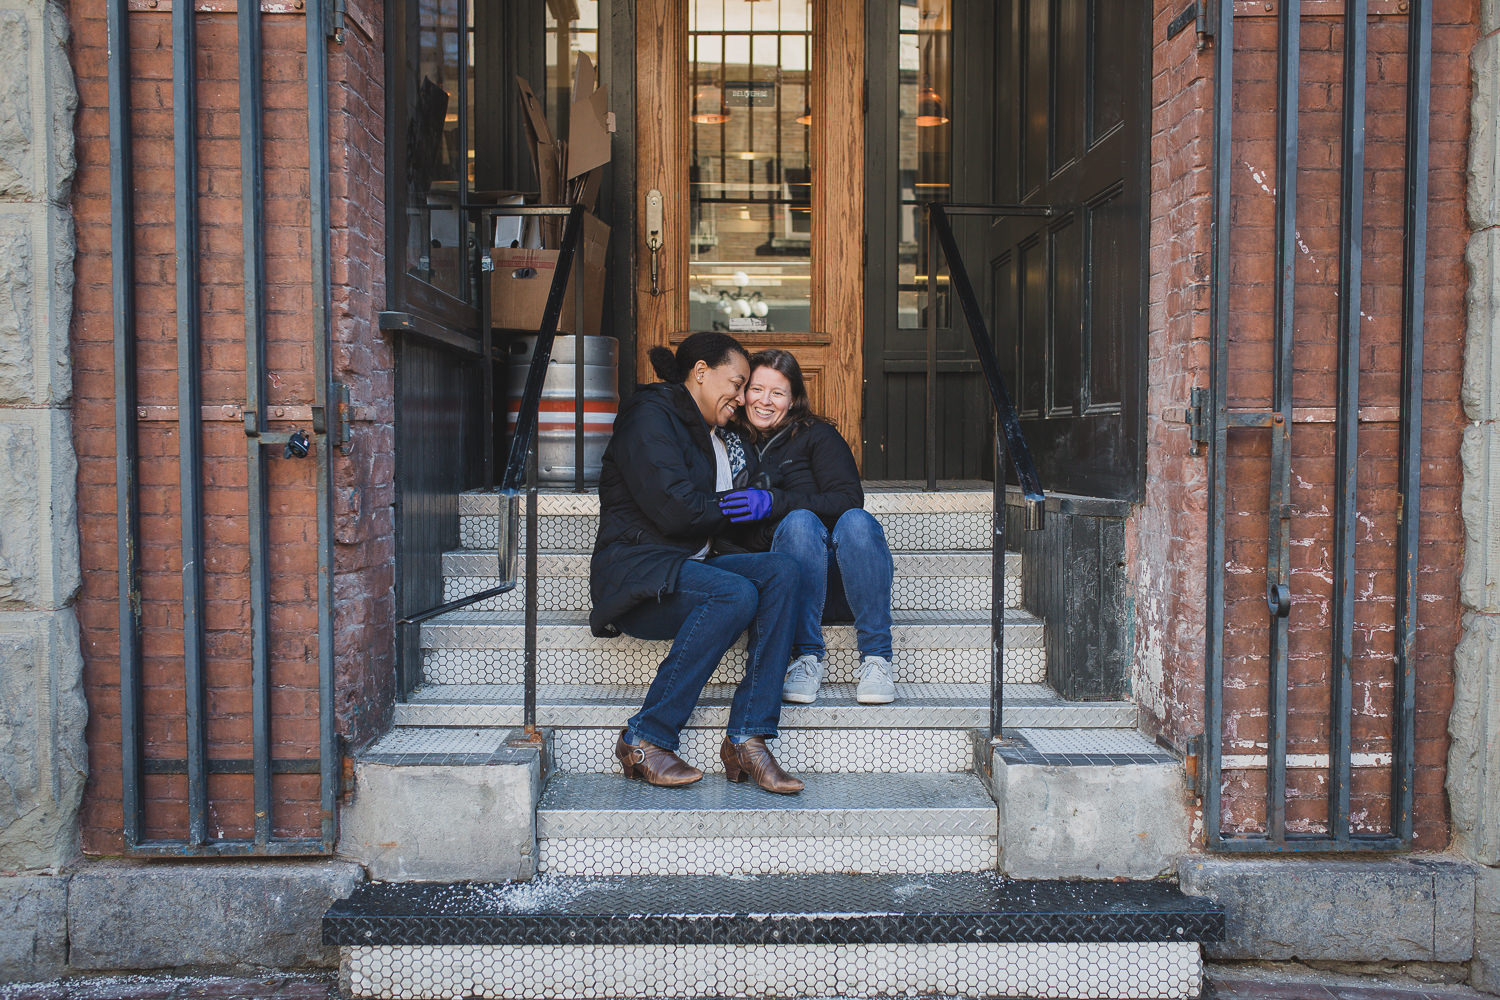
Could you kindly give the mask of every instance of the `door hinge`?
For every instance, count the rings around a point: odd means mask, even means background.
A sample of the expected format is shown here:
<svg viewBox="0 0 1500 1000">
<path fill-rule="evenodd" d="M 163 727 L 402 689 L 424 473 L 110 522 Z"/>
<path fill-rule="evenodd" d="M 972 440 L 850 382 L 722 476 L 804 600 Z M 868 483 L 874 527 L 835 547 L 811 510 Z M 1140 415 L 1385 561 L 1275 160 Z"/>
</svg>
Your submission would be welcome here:
<svg viewBox="0 0 1500 1000">
<path fill-rule="evenodd" d="M 330 406 L 315 405 L 311 408 L 313 429 L 315 433 L 326 435 L 328 441 L 346 455 L 349 453 L 351 441 L 351 422 L 352 412 L 350 391 L 348 385 L 335 382 L 330 385 L 327 396 Z"/>
<path fill-rule="evenodd" d="M 328 21 L 325 26 L 326 34 L 338 44 L 344 44 L 344 29 L 347 0 L 332 0 L 331 4 L 326 8 L 328 12 Z"/>
<path fill-rule="evenodd" d="M 1183 408 L 1167 410 L 1162 413 L 1162 419 L 1167 422 L 1187 425 L 1190 435 L 1190 455 L 1196 456 L 1202 453 L 1202 447 L 1209 442 L 1209 434 L 1207 425 L 1208 391 L 1200 387 L 1192 387 L 1190 394 L 1189 405 Z"/>
<path fill-rule="evenodd" d="M 1205 762 L 1203 757 L 1206 741 L 1203 733 L 1191 735 L 1186 742 L 1184 757 L 1185 784 L 1189 793 L 1200 798 L 1204 795 L 1204 770 Z"/>
</svg>

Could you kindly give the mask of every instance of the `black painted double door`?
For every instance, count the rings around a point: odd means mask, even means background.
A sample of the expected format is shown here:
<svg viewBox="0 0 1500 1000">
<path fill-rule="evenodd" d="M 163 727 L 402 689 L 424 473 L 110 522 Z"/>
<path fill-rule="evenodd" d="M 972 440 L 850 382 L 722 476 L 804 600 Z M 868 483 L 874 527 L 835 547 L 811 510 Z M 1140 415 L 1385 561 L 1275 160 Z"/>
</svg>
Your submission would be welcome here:
<svg viewBox="0 0 1500 1000">
<path fill-rule="evenodd" d="M 973 0 L 954 5 L 951 202 L 1051 205 L 1057 213 L 1049 218 L 962 219 L 955 223 L 969 274 L 982 300 L 1002 366 L 1048 491 L 1121 498 L 1139 497 L 1143 467 L 1147 202 L 1151 7 L 1142 0 Z M 865 464 L 868 477 L 917 479 L 925 475 L 925 330 L 901 319 L 893 305 L 902 285 L 895 252 L 885 252 L 904 235 L 896 195 L 896 164 L 884 161 L 878 133 L 870 141 L 870 243 L 866 332 Z M 939 270 L 937 466 L 943 478 L 988 478 L 992 473 L 992 413 L 958 304 L 945 302 L 945 275 Z M 871 130 L 886 112 L 876 80 L 882 27 L 871 14 Z"/>
</svg>

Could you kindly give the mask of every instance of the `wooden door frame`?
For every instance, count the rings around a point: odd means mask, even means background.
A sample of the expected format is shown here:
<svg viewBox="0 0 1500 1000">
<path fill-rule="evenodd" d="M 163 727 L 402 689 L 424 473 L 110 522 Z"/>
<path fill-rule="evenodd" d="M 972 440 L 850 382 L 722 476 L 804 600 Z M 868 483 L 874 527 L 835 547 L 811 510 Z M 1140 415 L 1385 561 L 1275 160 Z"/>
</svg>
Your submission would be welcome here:
<svg viewBox="0 0 1500 1000">
<path fill-rule="evenodd" d="M 813 121 L 847 123 L 833 142 L 828 128 L 814 125 L 811 152 L 814 175 L 812 201 L 811 330 L 737 335 L 751 351 L 766 346 L 818 349 L 827 360 L 807 373 L 827 387 L 828 413 L 859 456 L 863 377 L 865 218 L 865 0 L 813 0 L 812 103 Z M 639 0 L 636 9 L 636 155 L 635 227 L 636 374 L 641 381 L 654 381 L 646 354 L 652 346 L 678 343 L 688 330 L 688 302 L 682 283 L 688 271 L 688 163 L 680 152 L 689 145 L 688 92 L 682 77 L 688 59 L 687 0 Z M 654 188 L 663 192 L 666 245 L 660 256 L 662 295 L 651 296 L 650 255 L 645 248 L 644 217 L 646 193 Z M 831 86 L 835 75 L 847 84 Z"/>
</svg>

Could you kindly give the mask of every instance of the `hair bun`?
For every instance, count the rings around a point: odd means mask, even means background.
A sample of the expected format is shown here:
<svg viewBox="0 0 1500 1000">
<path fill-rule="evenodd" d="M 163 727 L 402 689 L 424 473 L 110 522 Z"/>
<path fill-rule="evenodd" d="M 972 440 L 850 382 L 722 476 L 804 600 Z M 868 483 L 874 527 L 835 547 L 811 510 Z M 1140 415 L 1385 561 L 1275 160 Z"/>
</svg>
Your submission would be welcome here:
<svg viewBox="0 0 1500 1000">
<path fill-rule="evenodd" d="M 673 351 L 665 346 L 653 346 L 648 353 L 648 359 L 659 378 L 668 383 L 680 383 L 684 381 L 684 376 L 680 371 Z"/>
</svg>

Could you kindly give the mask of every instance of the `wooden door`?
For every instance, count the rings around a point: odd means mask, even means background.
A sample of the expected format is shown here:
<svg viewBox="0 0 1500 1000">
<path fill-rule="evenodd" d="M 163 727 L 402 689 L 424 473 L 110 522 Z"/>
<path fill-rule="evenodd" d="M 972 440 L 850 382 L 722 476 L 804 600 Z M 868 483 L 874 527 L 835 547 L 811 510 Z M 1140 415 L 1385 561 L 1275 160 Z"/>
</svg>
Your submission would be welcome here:
<svg viewBox="0 0 1500 1000">
<path fill-rule="evenodd" d="M 654 381 L 646 354 L 653 345 L 675 346 L 696 329 L 725 328 L 751 351 L 779 346 L 799 357 L 816 410 L 834 419 L 852 445 L 858 442 L 862 377 L 864 202 L 864 1 L 858 0 L 639 0 L 637 6 L 637 269 L 634 279 L 637 308 L 637 377 Z M 646 243 L 647 197 L 654 189 L 663 199 L 662 243 L 653 289 L 651 256 Z"/>
<path fill-rule="evenodd" d="M 995 228 L 989 257 L 1002 363 L 1047 490 L 1133 500 L 1140 496 L 1143 476 L 1147 170 L 1152 6 L 1144 0 L 1009 0 L 1001 6 L 998 49 L 1005 72 L 1001 89 L 1020 96 L 1004 102 L 999 132 L 1002 200 L 1059 206 L 1063 213 L 1045 223 L 1020 218 Z"/>
</svg>

